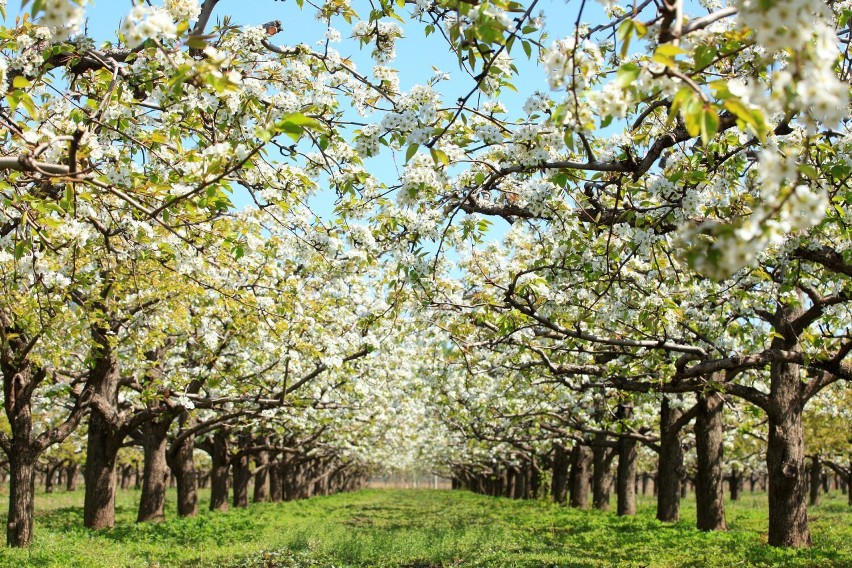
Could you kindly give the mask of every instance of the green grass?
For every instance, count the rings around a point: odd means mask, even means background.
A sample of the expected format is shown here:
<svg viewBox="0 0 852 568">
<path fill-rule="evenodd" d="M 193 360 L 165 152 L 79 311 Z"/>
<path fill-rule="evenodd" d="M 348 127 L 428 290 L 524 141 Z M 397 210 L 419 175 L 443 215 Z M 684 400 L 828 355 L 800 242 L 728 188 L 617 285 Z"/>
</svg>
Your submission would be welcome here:
<svg viewBox="0 0 852 568">
<path fill-rule="evenodd" d="M 27 550 L 1 549 L 0 566 L 45 566 L 140 567 L 173 566 L 231 567 L 398 566 L 416 567 L 485 566 L 636 566 L 672 567 L 701 566 L 852 566 L 852 513 L 844 496 L 833 494 L 811 511 L 814 548 L 803 550 L 782 550 L 766 546 L 765 494 L 745 495 L 738 503 L 727 503 L 729 532 L 704 534 L 694 529 L 694 500 L 683 500 L 681 523 L 665 525 L 655 521 L 653 500 L 641 499 L 637 517 L 621 519 L 613 514 L 560 508 L 547 503 L 488 498 L 465 492 L 418 490 L 368 490 L 355 493 L 282 504 L 256 504 L 247 509 L 214 514 L 205 510 L 195 519 L 176 519 L 173 508 L 167 508 L 168 521 L 158 525 L 134 523 L 138 491 L 121 492 L 117 501 L 118 524 L 112 530 L 92 532 L 82 528 L 82 492 L 38 496 L 35 543 Z"/>
</svg>

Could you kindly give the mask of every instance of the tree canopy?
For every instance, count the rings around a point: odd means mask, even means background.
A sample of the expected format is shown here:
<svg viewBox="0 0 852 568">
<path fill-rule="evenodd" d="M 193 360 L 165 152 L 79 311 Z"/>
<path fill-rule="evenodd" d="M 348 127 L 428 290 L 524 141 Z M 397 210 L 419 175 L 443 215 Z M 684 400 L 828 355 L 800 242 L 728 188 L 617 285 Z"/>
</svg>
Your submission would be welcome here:
<svg viewBox="0 0 852 568">
<path fill-rule="evenodd" d="M 245 504 L 250 476 L 288 470 L 292 496 L 352 487 L 382 468 L 424 467 L 483 489 L 502 475 L 521 495 L 541 486 L 541 471 L 551 471 L 553 498 L 564 501 L 566 453 L 591 450 L 596 471 L 606 472 L 617 456 L 622 478 L 652 453 L 681 479 L 694 467 L 707 529 L 725 528 L 717 496 L 724 470 L 722 446 L 769 475 L 770 545 L 808 546 L 805 457 L 814 450 L 840 472 L 848 443 L 831 428 L 849 414 L 850 337 L 850 71 L 848 2 L 787 0 L 598 2 L 560 5 L 498 0 L 263 2 L 271 21 L 242 21 L 237 4 L 216 0 L 171 0 L 127 3 L 111 30 L 89 30 L 87 0 L 23 0 L 19 10 L 0 2 L 5 21 L 0 31 L 0 287 L 1 358 L 6 417 L 0 437 L 12 476 L 8 543 L 24 547 L 32 538 L 32 481 L 39 458 L 86 425 L 86 526 L 111 527 L 117 453 L 127 444 L 143 447 L 146 479 L 140 521 L 162 519 L 166 466 L 178 477 L 181 515 L 195 511 L 194 447 L 210 453 L 214 493 L 233 468 L 234 505 Z M 440 49 L 454 67 L 411 78 L 412 63 L 396 55 L 406 42 L 421 50 Z M 743 442 L 745 427 L 724 429 L 723 408 L 768 431 Z M 324 32 L 310 44 L 291 41 L 291 31 L 312 16 Z M 685 461 L 678 436 L 692 419 L 696 461 Z M 595 481 L 595 503 L 610 500 L 606 475 Z M 677 520 L 677 506 L 666 514 L 661 490 L 660 520 Z"/>
</svg>

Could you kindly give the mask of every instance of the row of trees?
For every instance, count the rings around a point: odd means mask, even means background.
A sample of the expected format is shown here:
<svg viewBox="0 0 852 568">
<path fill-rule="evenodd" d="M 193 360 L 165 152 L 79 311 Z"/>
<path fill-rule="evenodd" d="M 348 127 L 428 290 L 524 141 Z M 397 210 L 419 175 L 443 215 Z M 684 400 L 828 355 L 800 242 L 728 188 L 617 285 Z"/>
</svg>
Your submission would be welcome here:
<svg viewBox="0 0 852 568">
<path fill-rule="evenodd" d="M 256 494 L 268 485 L 273 499 L 293 498 L 355 487 L 380 463 L 403 463 L 410 457 L 385 439 L 398 386 L 386 382 L 388 362 L 373 353 L 383 342 L 405 351 L 404 322 L 394 320 L 393 290 L 386 294 L 388 264 L 368 230 L 317 219 L 306 203 L 320 181 L 357 175 L 360 158 L 340 155 L 344 125 L 339 99 L 361 99 L 375 87 L 337 58 L 300 48 L 278 53 L 262 27 L 237 28 L 223 21 L 212 35 L 204 35 L 215 3 L 168 2 L 161 8 L 137 6 L 127 20 L 120 43 L 98 46 L 83 35 L 69 41 L 62 10 L 81 11 L 83 2 L 37 3 L 2 34 L 2 180 L 0 340 L 5 415 L 0 441 L 9 472 L 8 545 L 25 546 L 33 539 L 34 478 L 38 459 L 76 433 L 85 434 L 85 526 L 98 530 L 115 524 L 116 458 L 128 444 L 144 453 L 139 521 L 161 521 L 169 469 L 177 480 L 179 515 L 193 515 L 197 509 L 196 448 L 210 454 L 212 508 L 225 508 L 232 477 L 235 505 L 246 505 L 249 481 L 254 476 Z M 237 189 L 253 203 L 236 212 L 232 200 Z M 131 36 L 143 29 L 145 42 L 131 42 Z"/>
<path fill-rule="evenodd" d="M 658 517 L 674 521 L 684 464 L 682 432 L 692 419 L 700 528 L 724 529 L 721 490 L 724 441 L 750 455 L 764 455 L 769 497 L 769 543 L 778 546 L 808 546 L 806 482 L 806 407 L 817 408 L 814 426 L 849 419 L 850 223 L 848 11 L 842 3 L 740 2 L 690 15 L 681 0 L 585 6 L 555 19 L 575 27 L 549 30 L 534 1 L 374 3 L 360 9 L 337 1 L 314 5 L 327 30 L 320 47 L 273 44 L 282 25 L 236 26 L 227 18 L 210 25 L 219 0 L 170 0 L 133 6 L 115 40 L 99 46 L 79 32 L 85 1 L 23 2 L 31 11 L 0 34 L 1 136 L 2 371 L 7 427 L 0 437 L 11 475 L 8 543 L 24 547 L 32 538 L 33 478 L 39 456 L 86 425 L 85 524 L 94 529 L 113 525 L 116 455 L 129 439 L 146 451 L 140 520 L 160 519 L 166 467 L 176 475 L 183 515 L 193 512 L 193 447 L 210 450 L 215 496 L 231 468 L 240 504 L 250 475 L 280 471 L 273 461 L 304 461 L 303 486 L 350 487 L 376 464 L 437 463 L 466 483 L 510 470 L 514 493 L 534 494 L 539 470 L 550 469 L 553 497 L 566 500 L 568 462 L 598 471 L 594 500 L 603 505 L 617 455 L 619 511 L 629 513 L 639 443 L 657 452 Z M 404 32 L 394 19 L 446 46 L 456 56 L 462 81 L 438 74 L 403 92 L 393 57 Z M 345 26 L 376 65 L 367 74 L 332 47 L 343 36 L 333 26 Z M 848 439 L 827 439 L 818 461 L 847 474 Z M 534 82 L 541 68 L 554 95 L 536 91 L 515 111 L 507 93 Z M 322 219 L 310 213 L 320 187 L 336 194 L 335 213 Z M 724 410 L 739 417 L 739 431 L 725 433 Z M 304 4 L 275 8 L 296 15 Z M 506 228 L 497 244 L 492 227 Z"/>
</svg>

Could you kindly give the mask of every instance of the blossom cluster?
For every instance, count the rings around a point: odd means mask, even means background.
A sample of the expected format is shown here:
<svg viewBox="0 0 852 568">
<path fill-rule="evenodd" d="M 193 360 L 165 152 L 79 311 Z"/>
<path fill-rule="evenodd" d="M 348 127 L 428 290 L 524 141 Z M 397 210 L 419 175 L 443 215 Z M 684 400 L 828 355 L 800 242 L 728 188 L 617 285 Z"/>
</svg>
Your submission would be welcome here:
<svg viewBox="0 0 852 568">
<path fill-rule="evenodd" d="M 176 21 L 185 20 L 194 20 L 199 16 L 201 9 L 198 0 L 165 0 L 164 7 L 172 16 Z"/>
<path fill-rule="evenodd" d="M 706 254 L 696 258 L 694 264 L 698 270 L 716 278 L 725 278 L 752 262 L 769 247 L 783 245 L 791 235 L 808 229 L 823 220 L 828 202 L 824 191 L 815 191 L 801 180 L 795 156 L 785 155 L 781 150 L 770 146 L 760 151 L 757 172 L 759 191 L 758 202 L 749 215 L 730 225 L 720 225 L 708 222 L 698 226 L 687 228 L 682 234 L 686 241 L 693 242 L 709 237 L 714 241 Z"/>
<path fill-rule="evenodd" d="M 46 0 L 43 5 L 44 13 L 40 21 L 41 25 L 51 29 L 51 41 L 55 43 L 64 41 L 80 31 L 80 27 L 84 18 L 84 7 L 89 0 Z"/>
<path fill-rule="evenodd" d="M 177 29 L 171 12 L 157 7 L 151 7 L 144 4 L 138 4 L 132 8 L 125 20 L 122 29 L 127 46 L 133 48 L 139 45 L 147 39 L 176 39 Z"/>
<path fill-rule="evenodd" d="M 837 35 L 829 23 L 831 15 L 824 2 L 809 2 L 805 0 L 781 0 L 773 2 L 769 7 L 758 0 L 740 0 L 739 5 L 739 18 L 744 25 L 753 31 L 756 42 L 771 53 L 782 52 L 796 54 L 797 66 L 792 70 L 785 69 L 776 73 L 773 79 L 773 89 L 783 93 L 788 86 L 792 86 L 790 104 L 807 112 L 806 124 L 813 129 L 815 121 L 834 128 L 848 114 L 849 100 L 849 85 L 838 77 L 834 67 L 840 54 Z"/>
<path fill-rule="evenodd" d="M 362 43 L 368 43 L 373 42 L 375 46 L 371 54 L 377 62 L 383 64 L 394 60 L 396 56 L 395 41 L 404 36 L 401 28 L 398 24 L 391 22 L 378 21 L 372 22 L 361 20 L 353 26 L 352 33 L 353 37 L 360 39 Z"/>
<path fill-rule="evenodd" d="M 603 59 L 600 48 L 592 42 L 584 41 L 578 45 L 573 37 L 567 37 L 553 43 L 545 52 L 543 56 L 543 61 L 547 75 L 549 85 L 552 90 L 561 90 L 565 89 L 577 92 L 582 91 L 590 85 L 591 80 L 599 74 Z"/>
</svg>

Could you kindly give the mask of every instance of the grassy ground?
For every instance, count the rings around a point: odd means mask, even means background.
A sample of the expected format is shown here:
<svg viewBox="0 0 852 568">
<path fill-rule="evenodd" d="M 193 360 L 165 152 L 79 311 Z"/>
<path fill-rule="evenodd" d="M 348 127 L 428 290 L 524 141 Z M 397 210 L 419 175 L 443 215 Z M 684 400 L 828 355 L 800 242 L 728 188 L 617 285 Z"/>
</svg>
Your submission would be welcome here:
<svg viewBox="0 0 852 568">
<path fill-rule="evenodd" d="M 683 501 L 681 523 L 666 526 L 654 520 L 653 500 L 643 498 L 636 518 L 618 518 L 615 514 L 559 508 L 546 503 L 487 498 L 464 492 L 420 490 L 367 490 L 356 493 L 283 504 L 256 504 L 247 509 L 215 514 L 204 511 L 196 519 L 176 519 L 173 508 L 167 510 L 169 521 L 156 525 L 134 523 L 138 491 L 121 492 L 117 504 L 118 522 L 115 529 L 94 533 L 82 528 L 82 492 L 39 496 L 35 544 L 27 550 L 0 549 L 0 566 L 40 566 L 145 567 L 168 566 L 240 567 L 389 566 L 426 567 L 475 566 L 652 566 L 656 567 L 693 566 L 852 566 L 852 513 L 842 495 L 832 495 L 811 511 L 814 547 L 808 550 L 783 550 L 766 547 L 765 494 L 745 495 L 739 502 L 727 504 L 729 532 L 708 534 L 694 530 L 694 500 Z"/>
</svg>

